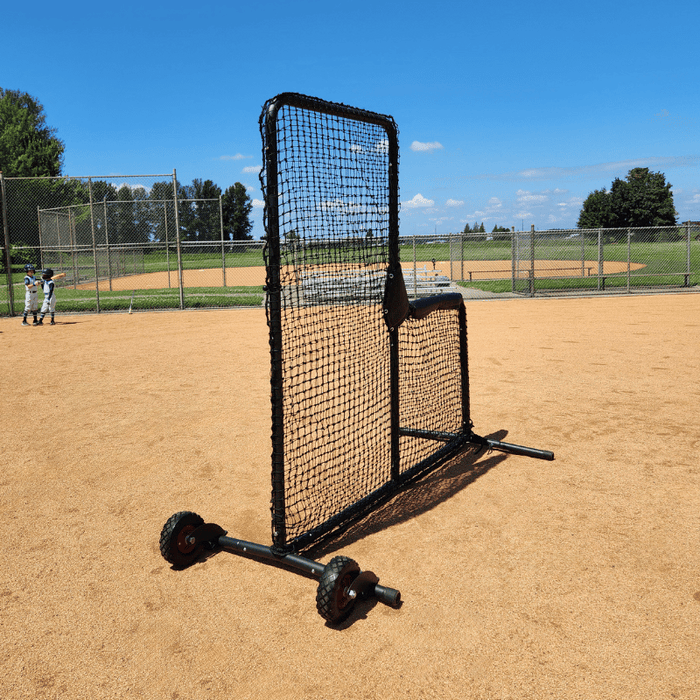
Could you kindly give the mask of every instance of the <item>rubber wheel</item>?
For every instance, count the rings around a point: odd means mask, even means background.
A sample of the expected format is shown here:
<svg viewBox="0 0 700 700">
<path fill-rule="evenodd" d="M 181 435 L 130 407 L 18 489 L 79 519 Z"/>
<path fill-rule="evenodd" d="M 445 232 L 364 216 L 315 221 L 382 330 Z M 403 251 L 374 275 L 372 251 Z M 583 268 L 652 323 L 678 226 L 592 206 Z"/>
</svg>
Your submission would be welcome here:
<svg viewBox="0 0 700 700">
<path fill-rule="evenodd" d="M 348 596 L 347 591 L 352 583 L 361 571 L 359 565 L 353 560 L 344 556 L 336 556 L 326 565 L 319 580 L 316 598 L 316 604 L 318 612 L 323 618 L 332 623 L 339 623 L 349 615 L 354 607 L 355 599 Z"/>
<path fill-rule="evenodd" d="M 198 559 L 202 549 L 203 544 L 189 544 L 186 540 L 187 535 L 204 523 L 203 519 L 194 512 L 182 511 L 171 516 L 162 528 L 159 545 L 162 556 L 176 568 L 186 568 Z"/>
</svg>

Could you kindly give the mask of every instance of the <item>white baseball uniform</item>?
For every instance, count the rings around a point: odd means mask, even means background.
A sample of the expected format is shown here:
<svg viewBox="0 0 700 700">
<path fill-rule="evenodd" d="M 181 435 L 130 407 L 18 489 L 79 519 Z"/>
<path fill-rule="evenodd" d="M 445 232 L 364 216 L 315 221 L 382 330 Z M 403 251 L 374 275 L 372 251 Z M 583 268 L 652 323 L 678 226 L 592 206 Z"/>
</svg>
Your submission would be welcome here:
<svg viewBox="0 0 700 700">
<path fill-rule="evenodd" d="M 38 293 L 36 283 L 36 276 L 27 274 L 24 279 L 25 289 L 26 289 L 25 296 L 25 309 L 24 307 L 25 315 L 29 312 L 37 313 L 38 305 Z"/>
<path fill-rule="evenodd" d="M 44 299 L 41 310 L 42 318 L 48 311 L 53 315 L 55 311 L 56 299 L 54 291 L 55 285 L 54 281 L 51 279 L 45 280 L 43 282 Z"/>
</svg>

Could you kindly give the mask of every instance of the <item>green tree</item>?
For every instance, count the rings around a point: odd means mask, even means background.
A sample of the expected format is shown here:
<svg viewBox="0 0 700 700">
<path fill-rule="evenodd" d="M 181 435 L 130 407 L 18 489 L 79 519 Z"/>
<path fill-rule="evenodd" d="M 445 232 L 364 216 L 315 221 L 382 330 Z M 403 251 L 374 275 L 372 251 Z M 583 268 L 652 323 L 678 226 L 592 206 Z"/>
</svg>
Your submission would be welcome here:
<svg viewBox="0 0 700 700">
<path fill-rule="evenodd" d="M 237 181 L 233 186 L 226 189 L 222 198 L 224 237 L 233 240 L 248 240 L 252 239 L 251 233 L 253 226 L 250 216 L 252 211 L 252 203 L 244 185 Z"/>
<path fill-rule="evenodd" d="M 0 170 L 5 177 L 21 177 L 60 176 L 63 164 L 64 144 L 56 135 L 56 129 L 47 126 L 43 105 L 29 94 L 14 90 L 6 90 L 0 87 Z"/>
<path fill-rule="evenodd" d="M 166 241 L 171 242 L 175 239 L 175 222 L 173 198 L 173 186 L 172 181 L 162 181 L 153 183 L 149 196 L 149 218 L 151 225 L 151 234 L 152 240 L 162 242 Z"/>
<path fill-rule="evenodd" d="M 138 229 L 136 217 L 136 210 L 134 192 L 127 184 L 123 184 L 117 191 L 116 214 L 114 217 L 114 227 L 110 227 L 110 243 L 132 243 L 138 241 Z"/>
<path fill-rule="evenodd" d="M 625 180 L 617 178 L 613 181 L 610 190 L 596 190 L 590 194 L 584 202 L 578 221 L 579 228 L 610 228 L 675 226 L 677 213 L 674 205 L 671 184 L 667 183 L 663 173 L 652 172 L 647 168 L 635 168 L 630 170 Z"/>
<path fill-rule="evenodd" d="M 212 241 L 221 239 L 221 232 L 219 208 L 218 200 L 221 194 L 221 189 L 210 180 L 205 181 L 195 178 L 191 185 L 180 187 L 178 192 L 179 204 L 179 214 L 181 234 L 181 240 L 188 241 Z"/>
<path fill-rule="evenodd" d="M 590 193 L 584 203 L 579 215 L 578 224 L 578 228 L 586 229 L 609 228 L 613 227 L 612 206 L 612 200 L 609 192 L 604 189 L 599 189 Z"/>
<path fill-rule="evenodd" d="M 618 179 L 613 183 L 611 190 L 612 208 L 618 217 L 618 225 L 633 227 L 646 227 L 675 226 L 677 214 L 673 200 L 672 185 L 667 182 L 663 173 L 655 173 L 646 168 L 636 168 L 629 171 L 627 178 L 623 181 Z"/>
<path fill-rule="evenodd" d="M 195 214 L 198 230 L 197 240 L 221 240 L 221 229 L 219 199 L 222 193 L 220 187 L 209 180 L 194 179 L 193 184 L 193 193 L 195 201 Z"/>
</svg>

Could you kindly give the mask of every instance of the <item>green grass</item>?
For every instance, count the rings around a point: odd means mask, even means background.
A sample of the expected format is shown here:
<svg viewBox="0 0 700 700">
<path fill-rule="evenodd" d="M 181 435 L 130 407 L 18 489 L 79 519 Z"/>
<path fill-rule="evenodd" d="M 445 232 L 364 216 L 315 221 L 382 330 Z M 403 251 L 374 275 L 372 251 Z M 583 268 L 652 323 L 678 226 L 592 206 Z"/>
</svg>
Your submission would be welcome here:
<svg viewBox="0 0 700 700">
<path fill-rule="evenodd" d="M 217 287 L 185 288 L 184 293 L 184 308 L 251 307 L 261 307 L 265 296 L 261 285 L 251 287 Z M 158 289 L 136 290 L 133 298 L 133 310 L 175 309 L 180 308 L 179 288 L 169 289 Z M 94 291 L 65 288 L 57 288 L 57 312 L 97 312 L 97 299 Z M 99 298 L 100 311 L 128 310 L 132 302 L 132 295 L 130 291 L 100 291 Z M 22 314 L 24 307 L 24 295 L 15 293 L 14 308 L 16 314 Z M 9 307 L 6 299 L 0 299 L 0 313 L 9 313 Z"/>
</svg>

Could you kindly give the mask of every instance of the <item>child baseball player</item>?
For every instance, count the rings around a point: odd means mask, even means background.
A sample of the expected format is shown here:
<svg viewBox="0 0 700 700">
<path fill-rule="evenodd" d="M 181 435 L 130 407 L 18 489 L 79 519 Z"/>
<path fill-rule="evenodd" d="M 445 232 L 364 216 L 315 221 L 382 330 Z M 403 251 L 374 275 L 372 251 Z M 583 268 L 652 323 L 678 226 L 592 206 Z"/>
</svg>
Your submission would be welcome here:
<svg viewBox="0 0 700 700">
<path fill-rule="evenodd" d="M 29 312 L 32 312 L 34 320 L 32 325 L 40 325 L 37 319 L 38 299 L 38 292 L 34 266 L 30 264 L 25 264 L 25 276 L 24 280 L 25 288 L 25 305 L 22 326 L 28 326 L 27 317 Z"/>
<path fill-rule="evenodd" d="M 51 317 L 50 325 L 55 325 L 55 320 L 54 320 L 56 300 L 55 293 L 55 283 L 52 278 L 54 273 L 52 269 L 48 268 L 43 271 L 42 280 L 38 283 L 42 286 L 44 293 L 44 299 L 41 310 L 41 314 L 37 325 L 43 325 L 43 320 L 47 312 L 49 312 Z"/>
</svg>

